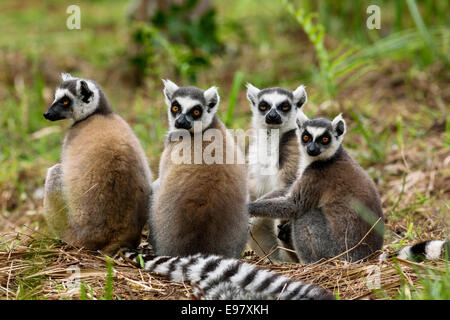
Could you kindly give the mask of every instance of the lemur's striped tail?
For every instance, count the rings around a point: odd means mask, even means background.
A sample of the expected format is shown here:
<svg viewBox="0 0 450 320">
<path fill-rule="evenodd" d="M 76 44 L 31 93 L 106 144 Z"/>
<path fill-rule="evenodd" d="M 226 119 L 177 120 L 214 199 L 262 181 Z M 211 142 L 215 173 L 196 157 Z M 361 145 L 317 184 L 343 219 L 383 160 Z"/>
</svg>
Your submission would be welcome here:
<svg viewBox="0 0 450 320">
<path fill-rule="evenodd" d="M 207 255 L 199 254 L 183 257 L 158 256 L 141 254 L 144 265 L 144 269 L 151 272 L 155 272 L 168 277 L 172 281 L 182 282 L 186 281 L 195 284 L 194 293 L 207 299 L 217 300 L 240 299 L 270 299 L 293 300 L 301 299 L 308 300 L 330 300 L 335 298 L 332 293 L 316 285 L 299 281 L 293 281 L 272 271 L 261 269 L 253 265 L 234 259 L 229 259 L 214 255 Z M 124 251 L 125 257 L 139 263 L 139 253 L 135 251 Z"/>
<path fill-rule="evenodd" d="M 417 261 L 443 259 L 446 257 L 445 250 L 447 253 L 447 258 L 450 253 L 450 241 L 438 240 L 430 240 L 417 243 L 413 245 L 402 248 L 396 255 L 399 258 L 407 260 Z"/>
</svg>

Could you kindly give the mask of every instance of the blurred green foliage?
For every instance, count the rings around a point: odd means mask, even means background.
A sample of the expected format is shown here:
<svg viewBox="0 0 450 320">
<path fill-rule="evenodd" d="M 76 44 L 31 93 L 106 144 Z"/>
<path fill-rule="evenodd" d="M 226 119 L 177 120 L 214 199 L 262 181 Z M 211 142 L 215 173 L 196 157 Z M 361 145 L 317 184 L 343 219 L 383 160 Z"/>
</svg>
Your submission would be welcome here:
<svg viewBox="0 0 450 320">
<path fill-rule="evenodd" d="M 167 11 L 159 8 L 146 21 L 135 24 L 132 35 L 137 51 L 131 59 L 131 63 L 134 65 L 138 82 L 148 75 L 154 75 L 160 64 L 166 62 L 172 65 L 176 74 L 189 81 L 196 81 L 198 70 L 210 65 L 211 57 L 222 52 L 223 46 L 219 40 L 217 33 L 216 12 L 213 6 L 201 13 L 193 14 L 199 2 L 198 0 L 187 0 L 180 3 L 170 2 Z"/>
<path fill-rule="evenodd" d="M 294 1 L 282 0 L 281 2 L 289 14 L 295 18 L 313 44 L 319 61 L 319 73 L 321 77 L 321 85 L 330 97 L 335 96 L 337 87 L 341 88 L 352 83 L 364 74 L 375 69 L 377 61 L 390 57 L 396 59 L 411 56 L 414 60 L 427 65 L 433 62 L 438 58 L 448 65 L 449 29 L 445 14 L 440 13 L 437 20 L 428 15 L 430 22 L 443 21 L 442 27 L 435 28 L 430 31 L 425 24 L 415 0 L 407 0 L 410 15 L 415 24 L 416 29 L 405 29 L 403 19 L 406 9 L 399 1 L 395 1 L 395 21 L 386 20 L 388 1 L 362 1 L 352 2 L 349 8 L 349 2 L 335 2 L 332 6 L 330 1 L 322 0 L 317 2 L 319 14 L 310 10 L 314 10 L 311 1 L 302 1 L 298 9 L 293 5 Z M 368 29 L 365 25 L 366 20 L 360 17 L 367 17 L 364 11 L 368 6 L 377 3 L 380 7 L 380 19 L 383 24 L 379 32 Z M 325 32 L 336 37 L 336 39 L 345 39 L 346 44 L 335 49 L 333 53 L 329 53 L 324 43 Z M 426 7 L 433 12 L 448 9 L 448 3 L 426 1 Z M 346 24 L 345 28 L 331 23 L 337 19 Z M 388 25 L 393 23 L 395 27 L 392 32 Z M 345 77 L 345 82 L 341 81 L 338 87 L 338 81 Z M 352 35 L 348 34 L 348 29 L 352 30 Z M 355 15 L 358 19 L 355 25 Z"/>
</svg>

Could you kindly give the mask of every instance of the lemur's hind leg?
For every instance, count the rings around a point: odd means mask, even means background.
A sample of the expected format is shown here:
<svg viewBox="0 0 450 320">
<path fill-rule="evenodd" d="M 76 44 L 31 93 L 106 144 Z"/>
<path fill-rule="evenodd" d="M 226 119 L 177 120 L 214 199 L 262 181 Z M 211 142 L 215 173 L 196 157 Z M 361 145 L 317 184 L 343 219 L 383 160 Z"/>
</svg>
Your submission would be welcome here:
<svg viewBox="0 0 450 320">
<path fill-rule="evenodd" d="M 317 208 L 309 211 L 300 217 L 294 220 L 292 234 L 292 241 L 300 261 L 300 263 L 313 263 L 323 258 L 331 258 L 345 251 L 342 245 L 338 243 L 337 239 L 334 237 L 328 221 L 321 209 Z"/>
<path fill-rule="evenodd" d="M 62 168 L 61 164 L 57 164 L 48 169 L 45 181 L 44 208 L 44 217 L 51 232 L 60 239 L 64 240 L 64 235 L 69 229 L 68 209 L 63 196 L 62 175 Z"/>
</svg>

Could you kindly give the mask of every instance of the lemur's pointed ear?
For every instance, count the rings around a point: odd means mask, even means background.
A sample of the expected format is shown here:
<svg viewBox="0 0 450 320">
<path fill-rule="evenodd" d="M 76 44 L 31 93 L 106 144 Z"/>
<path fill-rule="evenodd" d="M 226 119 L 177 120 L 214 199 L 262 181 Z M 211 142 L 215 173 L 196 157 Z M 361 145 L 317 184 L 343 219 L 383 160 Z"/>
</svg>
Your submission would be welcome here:
<svg viewBox="0 0 450 320">
<path fill-rule="evenodd" d="M 83 80 L 80 80 L 80 88 L 79 93 L 81 97 L 81 99 L 84 103 L 88 103 L 89 101 L 89 100 L 93 94 L 93 92 L 89 87 L 87 82 Z"/>
<path fill-rule="evenodd" d="M 208 89 L 204 91 L 204 97 L 206 101 L 207 108 L 207 112 L 211 112 L 211 110 L 217 107 L 220 101 L 220 97 L 218 93 L 217 87 L 213 86 Z"/>
<path fill-rule="evenodd" d="M 345 121 L 342 116 L 342 113 L 335 117 L 332 122 L 332 126 L 337 135 L 340 136 L 346 133 L 346 125 Z"/>
<path fill-rule="evenodd" d="M 296 107 L 298 108 L 302 108 L 303 106 L 307 101 L 307 96 L 304 85 L 300 85 L 297 89 L 293 91 L 293 101 Z"/>
<path fill-rule="evenodd" d="M 61 79 L 64 81 L 73 79 L 74 78 L 70 75 L 72 74 L 66 73 L 61 73 Z"/>
<path fill-rule="evenodd" d="M 303 127 L 305 122 L 310 119 L 303 113 L 303 112 L 300 108 L 297 112 L 297 120 L 296 118 L 297 125 L 300 129 L 301 128 Z"/>
<path fill-rule="evenodd" d="M 163 92 L 165 97 L 166 104 L 170 105 L 170 102 L 175 91 L 178 90 L 179 87 L 173 82 L 167 79 L 167 80 L 162 79 L 164 86 Z"/>
<path fill-rule="evenodd" d="M 257 98 L 258 94 L 260 91 L 260 89 L 256 88 L 256 87 L 249 83 L 246 84 L 247 90 L 247 98 L 251 103 L 254 106 L 256 106 Z"/>
</svg>

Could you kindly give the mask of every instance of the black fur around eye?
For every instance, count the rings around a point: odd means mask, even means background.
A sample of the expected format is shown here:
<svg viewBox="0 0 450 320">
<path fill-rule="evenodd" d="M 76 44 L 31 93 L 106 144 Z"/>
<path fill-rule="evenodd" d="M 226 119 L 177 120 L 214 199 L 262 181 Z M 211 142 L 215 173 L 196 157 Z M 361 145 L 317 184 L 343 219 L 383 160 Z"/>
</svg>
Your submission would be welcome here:
<svg viewBox="0 0 450 320">
<path fill-rule="evenodd" d="M 283 102 L 285 103 L 281 103 L 278 107 L 278 109 L 284 112 L 287 112 L 291 110 L 291 104 L 287 102 Z"/>
<path fill-rule="evenodd" d="M 327 134 L 325 135 L 324 135 L 318 139 L 317 139 L 321 144 L 326 145 L 330 143 L 331 141 L 331 137 Z"/>
<path fill-rule="evenodd" d="M 70 106 L 71 102 L 71 100 L 66 96 L 62 97 L 59 101 L 59 103 L 60 103 L 64 106 Z"/>
<path fill-rule="evenodd" d="M 259 103 L 258 108 L 259 110 L 264 112 L 270 109 L 270 105 L 267 102 L 263 101 Z"/>
<path fill-rule="evenodd" d="M 190 113 L 194 119 L 199 119 L 197 118 L 201 117 L 201 116 L 203 112 L 203 108 L 202 110 L 201 106 L 196 106 L 191 109 Z"/>
<path fill-rule="evenodd" d="M 312 138 L 311 139 L 311 135 L 307 132 L 304 132 L 301 137 L 302 142 L 305 143 L 305 144 L 310 142 Z"/>
<path fill-rule="evenodd" d="M 181 105 L 176 101 L 174 101 L 171 106 L 171 109 L 170 110 L 172 114 L 176 114 L 180 112 L 181 110 Z"/>
</svg>

